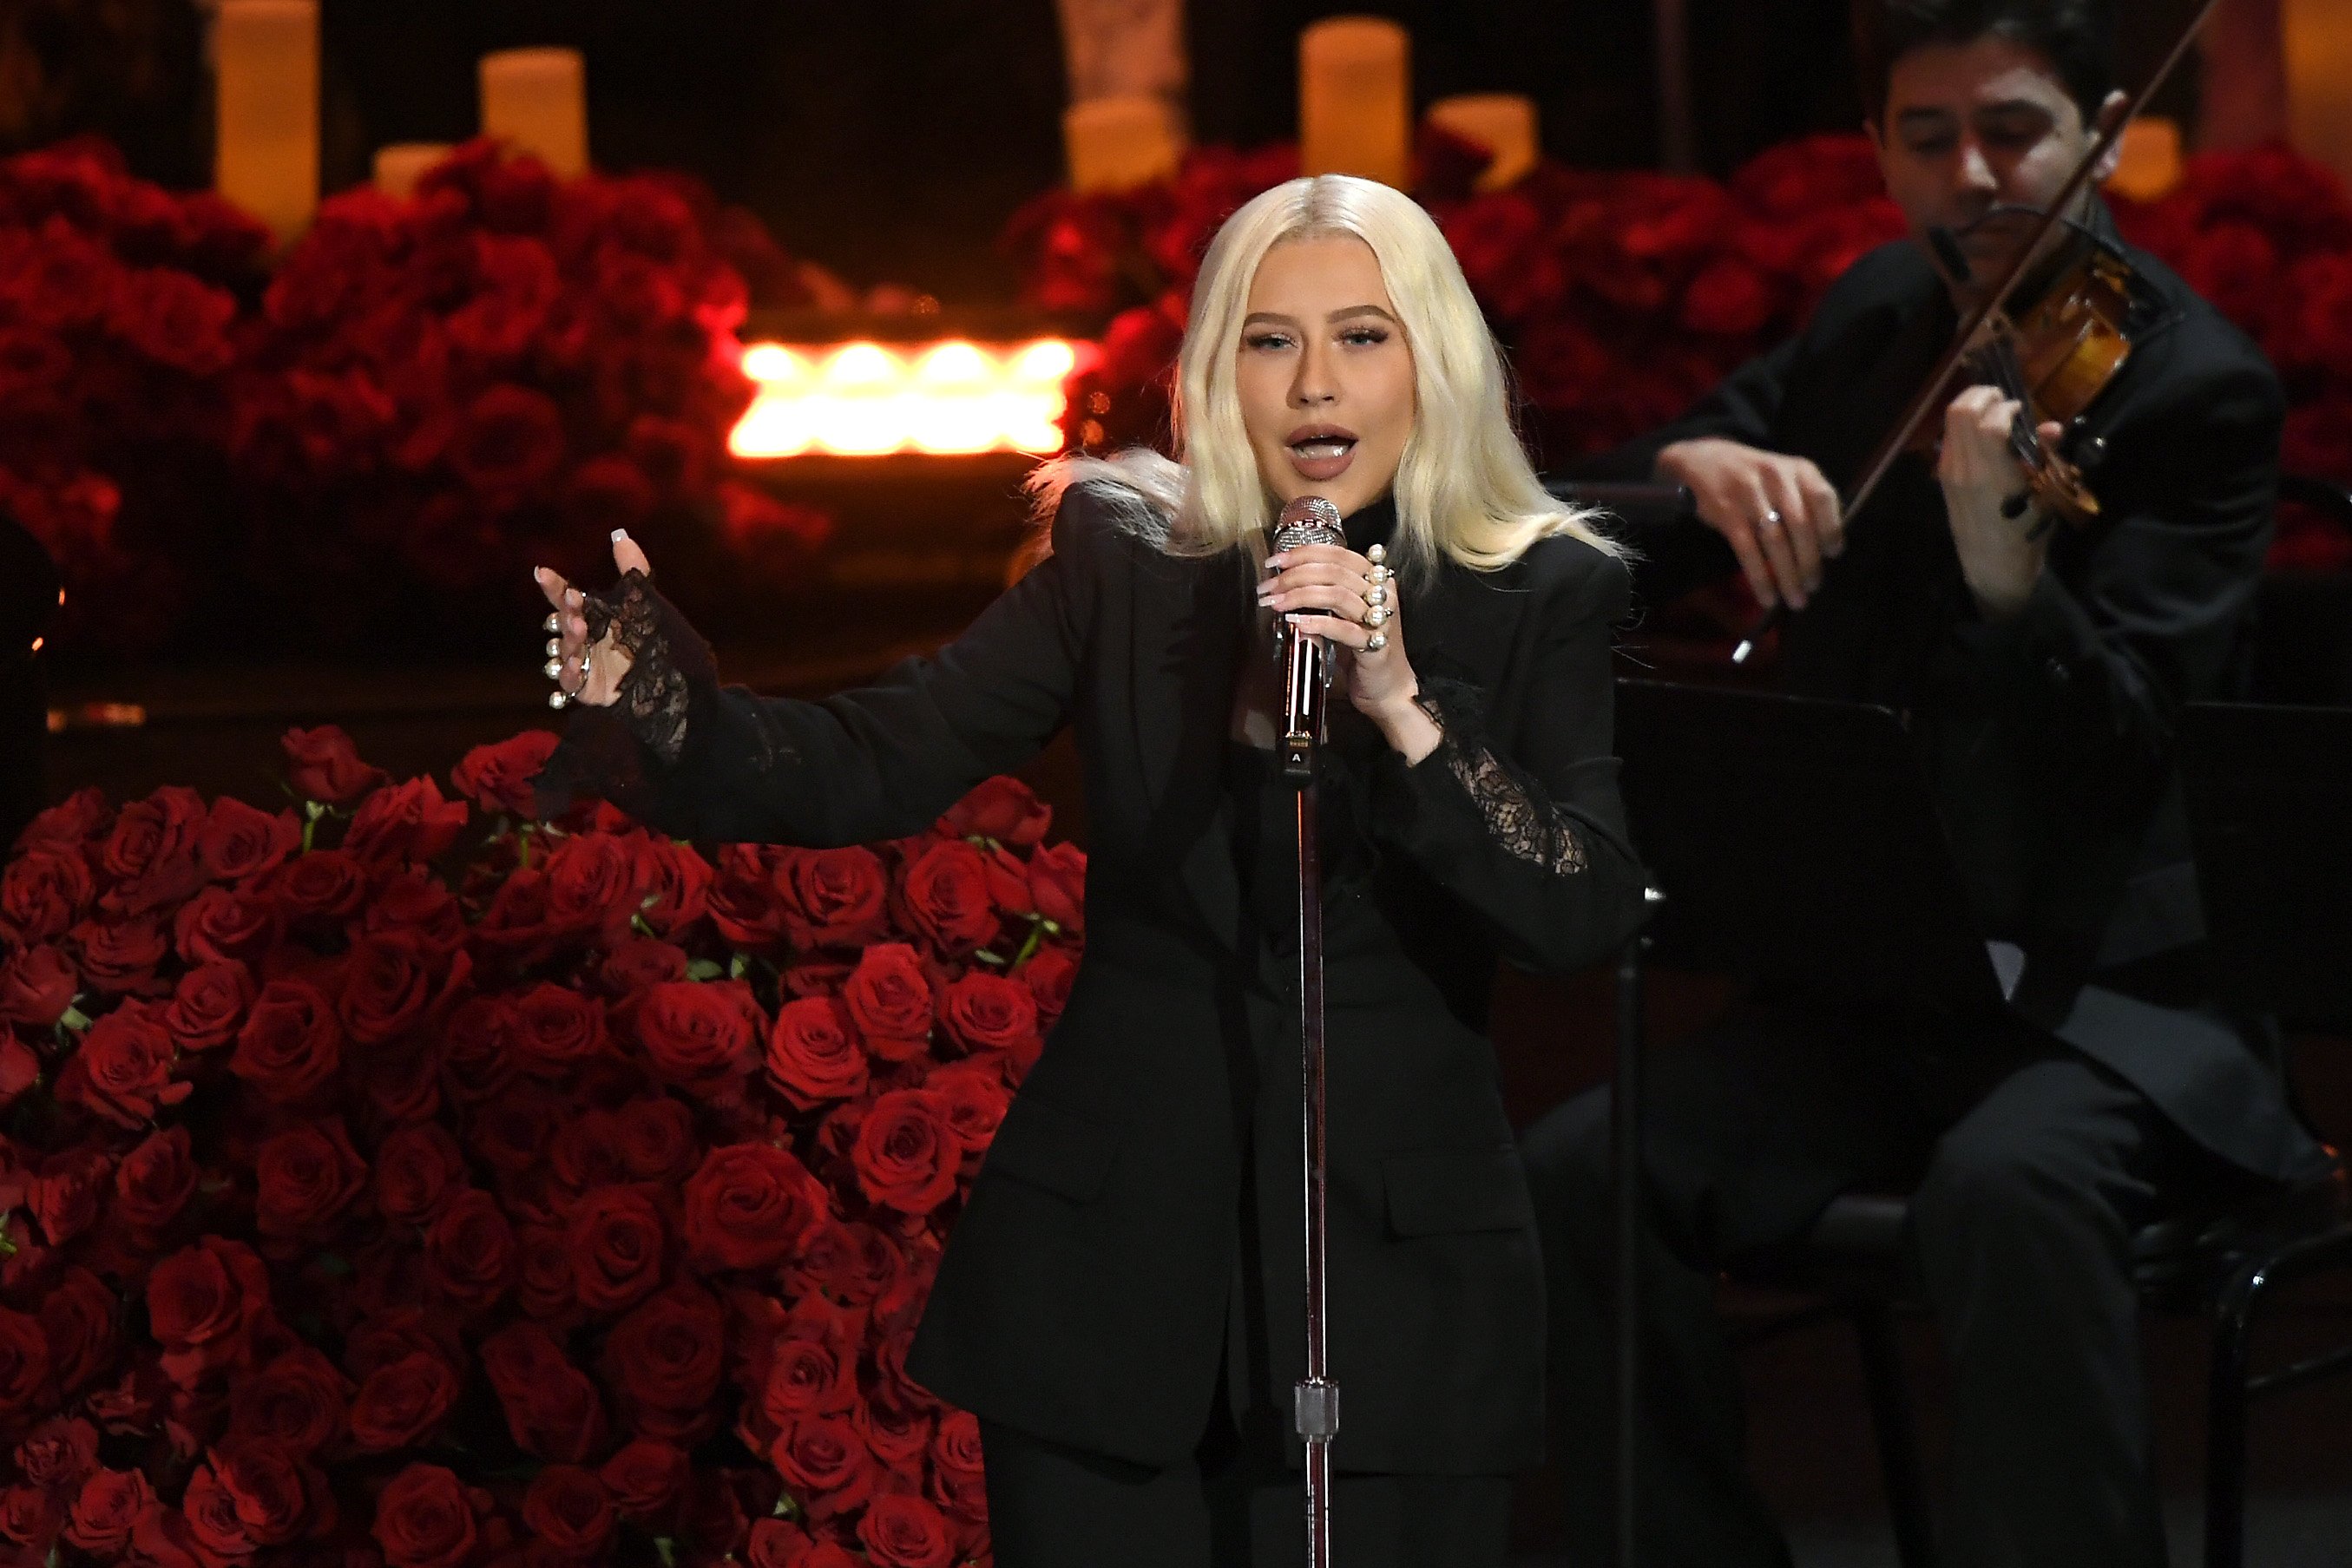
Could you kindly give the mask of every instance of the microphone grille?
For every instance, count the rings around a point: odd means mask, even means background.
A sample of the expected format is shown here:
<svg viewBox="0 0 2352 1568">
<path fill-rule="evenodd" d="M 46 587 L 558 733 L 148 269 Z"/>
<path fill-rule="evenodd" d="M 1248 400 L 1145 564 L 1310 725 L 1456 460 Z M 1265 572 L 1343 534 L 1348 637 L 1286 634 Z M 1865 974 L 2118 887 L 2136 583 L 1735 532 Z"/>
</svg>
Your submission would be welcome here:
<svg viewBox="0 0 2352 1568">
<path fill-rule="evenodd" d="M 1272 535 L 1274 549 L 1279 552 L 1317 544 L 1332 545 L 1345 543 L 1340 516 L 1334 503 L 1320 496 L 1303 496 L 1285 504 L 1276 519 Z"/>
</svg>

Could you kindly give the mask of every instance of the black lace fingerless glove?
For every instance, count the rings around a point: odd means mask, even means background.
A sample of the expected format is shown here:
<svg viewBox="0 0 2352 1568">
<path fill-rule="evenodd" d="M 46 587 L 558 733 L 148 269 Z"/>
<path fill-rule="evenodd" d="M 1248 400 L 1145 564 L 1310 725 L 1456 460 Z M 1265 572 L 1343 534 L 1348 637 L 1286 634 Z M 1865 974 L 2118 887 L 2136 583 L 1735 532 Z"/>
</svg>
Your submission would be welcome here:
<svg viewBox="0 0 2352 1568">
<path fill-rule="evenodd" d="M 611 705 L 600 706 L 573 702 L 565 737 L 534 782 L 535 804 L 541 818 L 559 816 L 580 794 L 601 798 L 640 818 L 648 814 L 658 771 L 677 765 L 686 749 L 697 684 L 716 689 L 717 670 L 708 644 L 639 570 L 629 570 L 607 594 L 586 594 L 583 612 L 592 646 L 610 636 L 632 661 Z"/>
</svg>

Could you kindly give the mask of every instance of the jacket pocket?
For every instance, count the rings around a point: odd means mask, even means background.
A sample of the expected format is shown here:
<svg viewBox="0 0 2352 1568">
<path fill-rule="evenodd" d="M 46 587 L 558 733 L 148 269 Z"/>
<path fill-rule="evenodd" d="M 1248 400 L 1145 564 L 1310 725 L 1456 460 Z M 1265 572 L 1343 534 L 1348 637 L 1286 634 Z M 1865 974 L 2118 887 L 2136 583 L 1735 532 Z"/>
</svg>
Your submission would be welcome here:
<svg viewBox="0 0 2352 1568">
<path fill-rule="evenodd" d="M 1114 1131 L 1031 1095 L 1016 1095 L 1000 1126 L 984 1162 L 984 1173 L 1011 1176 L 1080 1204 L 1090 1203 L 1104 1193 L 1118 1151 L 1118 1138 Z"/>
<path fill-rule="evenodd" d="M 1454 1233 L 1522 1229 L 1533 1224 L 1532 1205 L 1516 1149 L 1507 1144 L 1486 1148 L 1426 1150 L 1390 1156 L 1381 1162 L 1390 1229 L 1399 1238 Z"/>
</svg>

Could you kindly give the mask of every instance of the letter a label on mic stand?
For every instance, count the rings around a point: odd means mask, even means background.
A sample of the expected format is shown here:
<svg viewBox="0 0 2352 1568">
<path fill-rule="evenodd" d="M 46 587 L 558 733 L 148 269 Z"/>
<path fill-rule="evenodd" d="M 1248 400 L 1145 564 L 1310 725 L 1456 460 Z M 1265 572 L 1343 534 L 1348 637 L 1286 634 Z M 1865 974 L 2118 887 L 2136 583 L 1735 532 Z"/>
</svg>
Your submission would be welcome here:
<svg viewBox="0 0 2352 1568">
<path fill-rule="evenodd" d="M 1323 953 L 1315 775 L 1317 754 L 1323 740 L 1331 663 L 1327 641 L 1299 626 L 1284 623 L 1286 717 L 1282 747 L 1284 775 L 1296 789 L 1298 886 L 1298 977 L 1302 1055 L 1302 1161 L 1306 1290 L 1305 1375 L 1296 1385 L 1295 1427 L 1304 1442 L 1307 1568 L 1330 1568 L 1330 1444 L 1339 1428 L 1339 1388 L 1328 1373 L 1327 1193 L 1328 1162 Z M 1318 544 L 1345 544 L 1338 507 L 1325 497 L 1309 496 L 1288 502 L 1278 516 L 1271 540 L 1277 553 Z"/>
</svg>

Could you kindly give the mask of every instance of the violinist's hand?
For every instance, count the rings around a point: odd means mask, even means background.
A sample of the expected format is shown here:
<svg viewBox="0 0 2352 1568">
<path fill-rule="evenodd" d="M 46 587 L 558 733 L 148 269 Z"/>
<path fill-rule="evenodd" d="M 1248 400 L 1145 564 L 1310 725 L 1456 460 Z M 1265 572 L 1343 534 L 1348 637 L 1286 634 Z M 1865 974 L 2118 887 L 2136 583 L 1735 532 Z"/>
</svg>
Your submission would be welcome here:
<svg viewBox="0 0 2352 1568">
<path fill-rule="evenodd" d="M 1403 645 L 1399 584 L 1393 575 L 1385 577 L 1376 596 L 1370 559 L 1341 546 L 1311 545 L 1268 557 L 1268 578 L 1259 585 L 1259 604 L 1284 615 L 1295 625 L 1328 638 L 1336 652 L 1351 704 L 1374 723 L 1391 746 L 1412 762 L 1421 760 L 1443 737 L 1435 724 L 1414 702 L 1420 689 Z M 1376 633 L 1383 640 L 1378 649 L 1370 646 Z M 1371 625 L 1377 596 L 1379 625 Z"/>
<path fill-rule="evenodd" d="M 1937 475 L 1945 494 L 1952 535 L 1965 578 L 1982 614 L 1989 620 L 2003 620 L 2021 610 L 2044 568 L 2048 539 L 2046 530 L 2037 538 L 2038 508 L 2029 505 L 2020 517 L 2003 516 L 2003 506 L 2020 494 L 2030 494 L 2027 477 L 2009 442 L 2021 405 L 1990 386 L 1975 386 L 1963 391 L 1948 408 Z M 2043 423 L 2038 433 L 2045 445 L 2056 442 L 2062 431 L 2057 423 Z"/>
<path fill-rule="evenodd" d="M 1656 476 L 1690 488 L 1701 519 L 1729 541 L 1753 594 L 1768 609 L 1785 600 L 1791 610 L 1801 610 L 1820 582 L 1822 559 L 1838 557 L 1845 546 L 1838 494 L 1809 459 L 1772 453 L 1724 438 L 1707 437 L 1675 443 L 1661 450 L 1655 464 Z"/>
<path fill-rule="evenodd" d="M 558 687 L 577 702 L 596 706 L 609 706 L 617 699 L 619 686 L 633 661 L 608 627 L 603 638 L 593 645 L 588 643 L 584 595 L 549 568 L 535 568 L 534 578 L 555 612 L 560 638 Z M 619 571 L 638 570 L 650 577 L 652 569 L 640 548 L 623 531 L 614 531 L 613 556 Z"/>
</svg>

